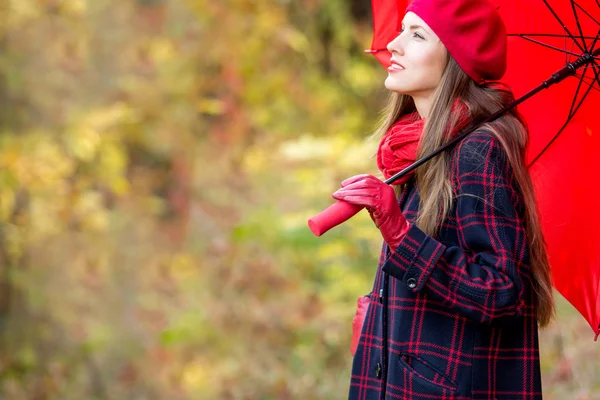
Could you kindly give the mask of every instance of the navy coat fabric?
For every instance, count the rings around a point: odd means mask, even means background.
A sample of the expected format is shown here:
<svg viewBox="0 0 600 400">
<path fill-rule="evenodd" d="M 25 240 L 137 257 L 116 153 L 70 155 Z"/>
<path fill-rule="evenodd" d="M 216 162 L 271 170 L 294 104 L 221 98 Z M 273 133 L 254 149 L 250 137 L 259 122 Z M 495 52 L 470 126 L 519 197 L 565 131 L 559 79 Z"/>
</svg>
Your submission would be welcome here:
<svg viewBox="0 0 600 400">
<path fill-rule="evenodd" d="M 400 246 L 393 253 L 384 245 L 358 347 L 353 362 L 349 400 L 404 399 L 408 400 L 525 399 L 542 399 L 536 311 L 525 229 L 523 200 L 504 149 L 492 133 L 477 130 L 453 150 L 450 171 L 455 196 L 452 208 L 436 238 L 427 235 L 413 224 Z M 420 199 L 418 188 L 410 184 L 398 202 L 409 222 L 415 222 Z"/>
</svg>

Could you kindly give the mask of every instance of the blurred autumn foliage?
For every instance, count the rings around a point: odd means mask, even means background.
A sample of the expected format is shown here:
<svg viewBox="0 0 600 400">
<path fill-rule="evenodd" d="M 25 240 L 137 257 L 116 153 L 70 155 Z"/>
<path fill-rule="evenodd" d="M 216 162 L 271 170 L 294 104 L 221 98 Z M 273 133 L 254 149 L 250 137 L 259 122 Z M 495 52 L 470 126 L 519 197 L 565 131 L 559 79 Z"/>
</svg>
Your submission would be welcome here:
<svg viewBox="0 0 600 400">
<path fill-rule="evenodd" d="M 386 72 L 361 51 L 369 45 L 370 20 L 368 0 L 122 0 L 3 0 L 0 4 L 0 340 L 0 399 L 345 399 L 350 369 L 350 329 L 356 298 L 370 290 L 381 239 L 365 214 L 317 239 L 308 231 L 305 220 L 331 203 L 330 195 L 344 178 L 360 172 L 376 173 L 372 155 L 375 145 L 369 139 L 387 95 L 381 84 Z M 546 397 L 560 399 L 600 399 L 599 348 L 584 320 L 560 299 L 560 319 L 542 334 L 542 359 Z"/>
</svg>

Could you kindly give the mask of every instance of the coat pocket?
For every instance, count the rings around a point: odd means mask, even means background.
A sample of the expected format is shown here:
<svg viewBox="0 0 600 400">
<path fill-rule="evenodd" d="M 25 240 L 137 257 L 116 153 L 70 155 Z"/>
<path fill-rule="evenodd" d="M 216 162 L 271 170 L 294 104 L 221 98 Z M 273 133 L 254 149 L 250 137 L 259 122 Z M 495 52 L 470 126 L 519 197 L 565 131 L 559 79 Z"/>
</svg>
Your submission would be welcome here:
<svg viewBox="0 0 600 400">
<path fill-rule="evenodd" d="M 398 361 L 402 366 L 421 380 L 434 386 L 452 391 L 456 391 L 458 387 L 456 383 L 442 372 L 419 357 L 406 353 L 402 353 L 398 359 Z"/>
<path fill-rule="evenodd" d="M 362 296 L 357 299 L 357 308 L 352 323 L 352 330 L 351 353 L 354 357 L 359 342 L 362 329 L 368 308 L 370 300 L 370 296 Z"/>
</svg>

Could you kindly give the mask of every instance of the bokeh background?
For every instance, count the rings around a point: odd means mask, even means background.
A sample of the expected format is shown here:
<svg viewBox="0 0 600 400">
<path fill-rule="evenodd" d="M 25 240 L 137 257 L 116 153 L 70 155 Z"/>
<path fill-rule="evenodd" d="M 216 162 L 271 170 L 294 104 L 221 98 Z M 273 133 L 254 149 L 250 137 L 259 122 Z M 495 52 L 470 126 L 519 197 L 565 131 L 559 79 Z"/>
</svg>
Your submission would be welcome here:
<svg viewBox="0 0 600 400">
<path fill-rule="evenodd" d="M 330 195 L 344 178 L 361 172 L 376 173 L 371 136 L 387 97 L 382 85 L 386 72 L 362 50 L 370 45 L 370 3 L 362 0 L 0 0 L 0 398 L 14 400 L 191 399 L 345 399 L 351 363 L 349 351 L 351 324 L 357 297 L 370 291 L 381 238 L 365 213 L 318 239 L 309 232 L 305 220 L 331 203 Z M 600 343 L 594 343 L 592 331 L 572 307 L 559 297 L 559 318 L 540 335 L 544 388 L 547 399 L 600 399 Z"/>
</svg>

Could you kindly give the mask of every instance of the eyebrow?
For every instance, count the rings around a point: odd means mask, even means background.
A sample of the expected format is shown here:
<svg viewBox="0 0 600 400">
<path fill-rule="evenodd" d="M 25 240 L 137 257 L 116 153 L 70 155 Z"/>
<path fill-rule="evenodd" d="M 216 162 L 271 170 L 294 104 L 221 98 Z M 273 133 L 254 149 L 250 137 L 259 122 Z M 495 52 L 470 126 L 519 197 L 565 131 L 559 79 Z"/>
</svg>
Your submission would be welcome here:
<svg viewBox="0 0 600 400">
<path fill-rule="evenodd" d="M 409 26 L 409 30 L 414 30 L 418 28 L 420 28 L 424 31 L 426 32 L 424 33 L 429 33 L 427 29 L 426 30 L 423 26 L 419 25 L 416 25 L 414 24 Z M 404 25 L 403 23 L 402 25 Z"/>
</svg>

